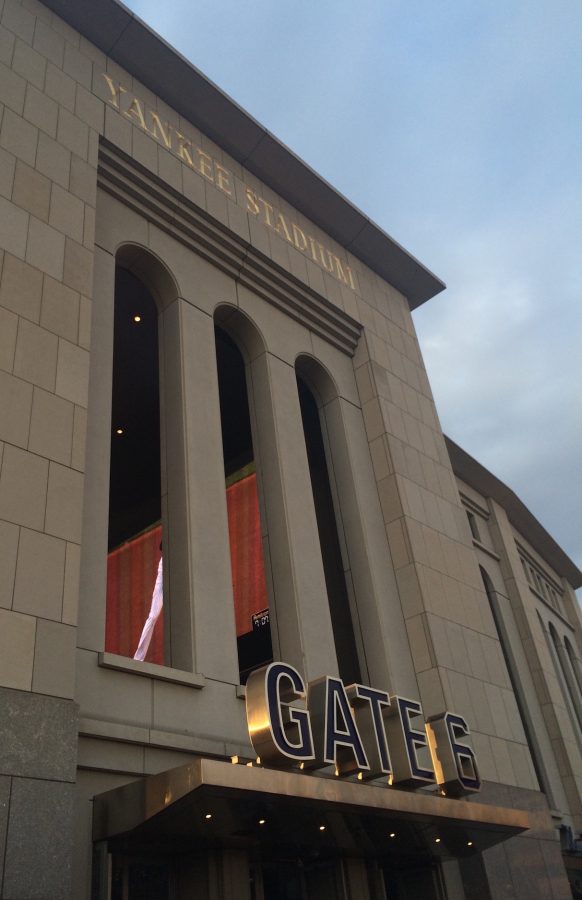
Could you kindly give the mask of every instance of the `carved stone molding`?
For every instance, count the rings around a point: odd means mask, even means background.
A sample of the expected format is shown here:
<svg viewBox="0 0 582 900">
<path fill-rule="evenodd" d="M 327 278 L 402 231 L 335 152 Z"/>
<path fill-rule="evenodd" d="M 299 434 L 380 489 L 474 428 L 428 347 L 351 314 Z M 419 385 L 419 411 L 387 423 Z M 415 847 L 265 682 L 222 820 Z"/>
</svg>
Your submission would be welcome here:
<svg viewBox="0 0 582 900">
<path fill-rule="evenodd" d="M 255 248 L 109 142 L 102 140 L 99 153 L 98 180 L 99 187 L 187 247 L 213 264 L 322 338 L 349 355 L 354 354 L 362 328 L 359 323 L 285 270 Z"/>
</svg>

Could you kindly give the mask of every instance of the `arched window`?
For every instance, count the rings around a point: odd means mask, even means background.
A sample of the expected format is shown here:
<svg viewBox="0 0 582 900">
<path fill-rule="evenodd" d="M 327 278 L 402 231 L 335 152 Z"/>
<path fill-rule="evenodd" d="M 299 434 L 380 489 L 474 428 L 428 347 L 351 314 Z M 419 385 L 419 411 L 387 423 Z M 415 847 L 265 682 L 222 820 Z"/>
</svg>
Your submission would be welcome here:
<svg viewBox="0 0 582 900">
<path fill-rule="evenodd" d="M 548 628 L 555 653 L 554 662 L 562 688 L 575 732 L 579 739 L 582 728 L 582 701 L 573 670 L 570 666 L 570 659 L 565 646 L 561 644 L 559 636 L 554 625 L 550 622 Z"/>
<path fill-rule="evenodd" d="M 498 599 L 490 577 L 481 565 L 480 572 L 504 658 L 514 695 L 522 726 L 530 752 L 531 758 L 540 788 L 548 796 L 548 801 L 552 803 L 552 794 L 548 778 L 545 772 L 542 755 L 535 736 L 535 730 L 527 709 L 518 669 L 504 625 Z"/>
<path fill-rule="evenodd" d="M 115 285 L 111 425 L 106 632 L 105 650 L 110 652 L 162 664 L 164 660 L 163 617 L 160 613 L 162 596 L 161 547 L 162 543 L 160 405 L 160 379 L 157 305 L 142 281 L 125 268 L 117 265 Z M 148 628 L 143 631 L 151 611 L 159 614 L 149 619 Z"/>
<path fill-rule="evenodd" d="M 580 670 L 580 664 L 568 637 L 564 636 L 564 644 L 577 686 L 580 693 L 582 696 L 582 680 Z"/>
<path fill-rule="evenodd" d="M 353 624 L 347 583 L 340 542 L 340 528 L 333 496 L 330 474 L 331 466 L 324 436 L 324 425 L 317 397 L 299 365 L 297 373 L 297 381 L 306 447 L 327 591 L 332 623 L 334 640 L 340 676 L 347 684 L 361 681 L 361 673 Z"/>
<path fill-rule="evenodd" d="M 252 670 L 271 661 L 273 657 L 270 620 L 270 608 L 265 570 L 256 468 L 244 360 L 236 343 L 224 329 L 216 325 L 215 332 L 228 521 L 240 680 L 244 684 Z"/>
</svg>

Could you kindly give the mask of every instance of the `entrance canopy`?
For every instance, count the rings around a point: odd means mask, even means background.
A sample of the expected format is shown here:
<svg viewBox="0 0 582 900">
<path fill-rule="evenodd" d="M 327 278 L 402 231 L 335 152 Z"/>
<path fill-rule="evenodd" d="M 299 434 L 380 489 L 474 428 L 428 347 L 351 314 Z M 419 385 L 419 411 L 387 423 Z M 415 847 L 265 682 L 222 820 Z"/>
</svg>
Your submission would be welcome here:
<svg viewBox="0 0 582 900">
<path fill-rule="evenodd" d="M 126 850 L 192 847 L 287 847 L 292 854 L 335 854 L 423 856 L 443 858 L 471 855 L 530 828 L 530 819 L 525 811 L 447 798 L 425 792 L 414 793 L 360 782 L 200 758 L 181 767 L 148 777 L 94 797 L 94 841 L 108 841 L 111 846 Z"/>
</svg>

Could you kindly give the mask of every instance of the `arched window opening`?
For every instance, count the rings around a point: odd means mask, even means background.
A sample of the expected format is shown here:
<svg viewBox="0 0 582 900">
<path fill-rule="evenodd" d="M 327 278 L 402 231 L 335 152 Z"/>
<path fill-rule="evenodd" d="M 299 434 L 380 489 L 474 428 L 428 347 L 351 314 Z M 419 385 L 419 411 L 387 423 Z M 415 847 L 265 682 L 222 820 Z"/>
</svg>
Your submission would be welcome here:
<svg viewBox="0 0 582 900">
<path fill-rule="evenodd" d="M 476 540 L 480 542 L 481 540 L 478 526 L 476 516 L 471 512 L 467 510 L 467 516 L 472 536 Z"/>
<path fill-rule="evenodd" d="M 526 738 L 536 776 L 541 789 L 546 795 L 549 802 L 553 802 L 549 781 L 544 769 L 541 752 L 534 736 L 534 727 L 528 714 L 520 681 L 517 665 L 513 656 L 510 642 L 506 633 L 494 587 L 487 572 L 480 566 L 480 572 L 492 615 L 514 695 L 523 730 Z"/>
<path fill-rule="evenodd" d="M 338 527 L 334 506 L 319 409 L 313 393 L 299 374 L 297 380 L 305 440 L 327 591 L 340 676 L 347 684 L 361 681 L 361 674 L 350 607 L 348 591 L 339 538 Z"/>
<path fill-rule="evenodd" d="M 574 676 L 580 694 L 582 697 L 582 684 L 579 661 L 569 640 L 568 637 L 564 637 L 564 644 Z"/>
<path fill-rule="evenodd" d="M 158 313 L 156 303 L 142 282 L 130 272 L 118 266 L 116 272 L 114 315 L 108 551 L 106 634 L 105 649 L 110 652 L 160 664 L 164 663 L 163 617 L 161 613 L 162 590 L 161 551 L 162 532 L 161 519 L 161 466 Z"/>
<path fill-rule="evenodd" d="M 582 729 L 582 701 L 578 694 L 574 673 L 569 668 L 569 660 L 565 646 L 561 645 L 559 636 L 554 626 L 550 621 L 549 632 L 554 650 L 554 663 L 566 702 L 575 732 L 580 743 Z"/>
<path fill-rule="evenodd" d="M 270 611 L 265 572 L 258 490 L 244 362 L 238 347 L 226 331 L 216 326 L 215 331 L 225 476 L 233 589 L 240 677 L 241 683 L 245 683 L 251 671 L 271 661 L 273 657 L 270 622 Z"/>
</svg>

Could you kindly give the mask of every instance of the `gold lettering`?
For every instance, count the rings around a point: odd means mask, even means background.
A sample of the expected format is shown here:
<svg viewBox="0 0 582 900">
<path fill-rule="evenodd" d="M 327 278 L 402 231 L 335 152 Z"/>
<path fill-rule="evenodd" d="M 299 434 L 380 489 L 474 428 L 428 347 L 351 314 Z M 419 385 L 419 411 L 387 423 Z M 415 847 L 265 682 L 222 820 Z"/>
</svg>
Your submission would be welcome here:
<svg viewBox="0 0 582 900">
<path fill-rule="evenodd" d="M 255 194 L 251 189 L 247 187 L 246 189 L 247 207 L 247 211 L 252 213 L 254 216 L 259 215 L 260 211 L 260 208 L 257 202 L 257 198 Z"/>
<path fill-rule="evenodd" d="M 165 123 L 165 128 L 162 123 L 158 114 L 151 111 L 150 113 L 150 117 L 153 124 L 153 128 L 148 130 L 157 141 L 161 136 L 161 138 L 167 149 L 171 149 L 172 145 L 171 142 L 170 127 L 168 122 Z"/>
<path fill-rule="evenodd" d="M 110 76 L 105 73 L 102 73 L 104 78 L 107 83 L 111 93 L 110 102 L 118 109 L 120 109 L 120 98 L 123 93 L 126 93 L 126 89 L 121 86 L 120 84 L 116 86 Z"/>
<path fill-rule="evenodd" d="M 333 260 L 335 264 L 335 274 L 338 280 L 342 281 L 346 286 L 348 283 L 348 278 L 340 260 L 337 256 L 333 255 Z M 348 270 L 349 272 L 349 267 L 345 266 Z"/>
<path fill-rule="evenodd" d="M 273 206 L 263 199 L 263 198 L 258 197 L 259 203 L 263 204 L 265 215 L 265 224 L 272 228 L 275 226 L 271 217 L 271 213 L 274 212 Z"/>
<path fill-rule="evenodd" d="M 288 242 L 293 243 L 293 241 L 286 222 L 282 213 L 278 213 L 277 218 L 277 223 L 275 227 L 275 231 L 285 238 Z"/>
<path fill-rule="evenodd" d="M 214 183 L 214 178 L 212 166 L 213 158 L 199 148 L 195 148 L 198 155 L 198 172 L 210 181 Z"/>
<path fill-rule="evenodd" d="M 135 118 L 138 123 L 143 130 L 147 130 L 144 114 L 140 101 L 134 97 L 128 109 L 124 111 L 124 115 L 130 118 Z"/>
<path fill-rule="evenodd" d="M 232 196 L 232 192 L 230 180 L 230 173 L 221 165 L 215 161 L 216 183 L 218 188 L 225 192 L 228 196 Z"/>
<path fill-rule="evenodd" d="M 175 134 L 178 141 L 177 155 L 190 166 L 193 167 L 193 160 L 190 151 L 192 148 L 192 142 L 179 132 L 176 130 Z"/>
<path fill-rule="evenodd" d="M 307 240 L 305 235 L 301 229 L 294 224 L 292 224 L 293 240 L 295 247 L 299 250 L 303 252 L 307 249 Z"/>
<path fill-rule="evenodd" d="M 332 255 L 330 251 L 326 250 L 320 242 L 319 247 L 319 253 L 321 264 L 327 272 L 333 272 L 333 268 Z M 324 256 L 327 252 L 328 263 L 327 265 Z"/>
<path fill-rule="evenodd" d="M 318 263 L 318 260 L 316 250 L 315 243 L 313 238 L 309 236 L 308 238 L 311 250 L 311 254 L 314 261 Z"/>
<path fill-rule="evenodd" d="M 126 117 L 136 122 L 140 127 L 191 167 L 229 196 L 233 196 L 232 175 L 226 168 L 201 149 L 193 146 L 192 141 L 170 126 L 169 122 L 162 122 L 157 112 L 148 111 L 150 127 L 148 126 L 142 102 L 135 95 L 125 110 L 121 110 L 121 98 L 128 91 L 121 84 L 117 83 L 106 73 L 102 73 L 110 93 L 109 102 Z M 355 279 L 351 268 L 336 255 L 303 231 L 300 227 L 293 223 L 288 223 L 284 215 L 250 188 L 245 186 L 246 204 L 247 211 L 255 216 L 259 216 L 262 211 L 264 224 L 273 229 L 283 238 L 296 247 L 299 251 L 308 253 L 314 261 L 340 282 L 356 290 Z M 172 146 L 172 135 L 177 146 Z"/>
</svg>

